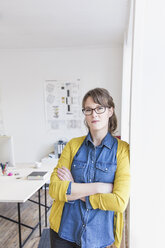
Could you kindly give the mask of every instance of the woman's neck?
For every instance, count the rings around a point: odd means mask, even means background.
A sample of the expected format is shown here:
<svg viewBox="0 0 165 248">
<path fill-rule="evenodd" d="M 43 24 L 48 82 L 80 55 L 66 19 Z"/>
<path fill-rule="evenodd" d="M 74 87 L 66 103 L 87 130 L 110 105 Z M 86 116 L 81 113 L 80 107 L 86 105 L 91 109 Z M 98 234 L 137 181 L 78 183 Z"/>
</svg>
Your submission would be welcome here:
<svg viewBox="0 0 165 248">
<path fill-rule="evenodd" d="M 104 129 L 103 131 L 101 130 L 99 131 L 95 131 L 97 132 L 92 131 L 92 133 L 90 130 L 91 137 L 94 145 L 96 146 L 100 145 L 102 141 L 107 134 L 108 130 L 105 131 Z"/>
</svg>

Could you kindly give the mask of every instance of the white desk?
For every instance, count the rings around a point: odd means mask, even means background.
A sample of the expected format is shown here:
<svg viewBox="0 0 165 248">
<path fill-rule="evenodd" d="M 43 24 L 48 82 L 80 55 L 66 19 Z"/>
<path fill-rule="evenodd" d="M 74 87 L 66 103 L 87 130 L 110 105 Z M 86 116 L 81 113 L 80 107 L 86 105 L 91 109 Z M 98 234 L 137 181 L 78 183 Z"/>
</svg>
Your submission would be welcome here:
<svg viewBox="0 0 165 248">
<path fill-rule="evenodd" d="M 39 226 L 40 237 L 41 235 L 41 206 L 45 206 L 45 224 L 47 227 L 47 211 L 49 208 L 47 205 L 46 186 L 46 182 L 49 181 L 51 173 L 56 165 L 44 165 L 39 168 L 34 168 L 34 165 L 30 164 L 19 164 L 21 165 L 16 165 L 16 167 L 9 167 L 8 171 L 13 173 L 13 174 L 13 176 L 6 176 L 0 175 L 0 202 L 10 202 L 17 203 L 18 205 L 18 222 L 1 215 L 0 216 L 1 217 L 18 224 L 19 232 L 19 247 L 22 248 L 35 229 Z M 20 204 L 25 202 L 29 200 L 39 205 L 39 221 L 35 227 L 31 227 L 25 224 L 21 223 Z M 46 175 L 45 179 L 41 180 L 29 180 L 27 179 L 27 175 L 31 173 L 33 171 L 48 171 L 47 175 Z M 24 242 L 22 244 L 21 237 L 21 225 L 26 227 L 32 229 L 32 230 L 30 234 Z M 44 186 L 45 184 L 45 204 L 41 204 L 40 199 L 40 190 L 42 186 Z M 38 190 L 38 202 L 37 202 L 30 200 L 30 198 L 33 194 L 37 192 Z M 14 174 L 19 173 L 19 175 L 14 175 Z"/>
<path fill-rule="evenodd" d="M 39 168 L 34 168 L 34 165 L 28 164 L 19 164 L 21 165 L 16 165 L 16 167 L 9 167 L 8 171 L 13 173 L 13 176 L 4 176 L 0 175 L 0 202 L 21 202 L 19 203 L 25 202 L 39 189 L 50 179 L 51 172 L 52 172 L 55 166 L 56 165 L 46 165 L 42 166 Z M 33 171 L 48 171 L 48 172 L 45 179 L 43 180 L 29 180 L 27 179 L 27 175 L 31 173 Z M 19 175 L 14 175 L 15 173 L 19 173 Z M 21 179 L 16 179 L 19 178 Z"/>
</svg>

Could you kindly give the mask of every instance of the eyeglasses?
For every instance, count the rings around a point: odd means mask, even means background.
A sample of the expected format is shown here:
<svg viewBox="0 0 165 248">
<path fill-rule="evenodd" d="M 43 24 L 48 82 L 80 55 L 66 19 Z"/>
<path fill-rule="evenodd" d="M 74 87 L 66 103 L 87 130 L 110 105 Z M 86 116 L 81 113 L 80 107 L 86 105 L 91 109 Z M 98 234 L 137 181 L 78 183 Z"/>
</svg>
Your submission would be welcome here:
<svg viewBox="0 0 165 248">
<path fill-rule="evenodd" d="M 101 114 L 104 113 L 107 107 L 103 106 L 99 106 L 95 108 L 86 108 L 82 109 L 83 114 L 87 116 L 92 115 L 92 114 L 94 110 L 97 114 Z"/>
</svg>

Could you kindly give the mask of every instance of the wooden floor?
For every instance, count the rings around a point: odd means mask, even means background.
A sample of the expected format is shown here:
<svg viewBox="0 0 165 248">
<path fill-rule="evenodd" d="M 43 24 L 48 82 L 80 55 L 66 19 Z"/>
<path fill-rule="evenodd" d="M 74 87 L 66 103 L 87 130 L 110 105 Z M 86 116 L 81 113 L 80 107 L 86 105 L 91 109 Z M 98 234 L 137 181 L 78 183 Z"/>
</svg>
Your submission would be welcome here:
<svg viewBox="0 0 165 248">
<path fill-rule="evenodd" d="M 0 218 L 0 247 L 3 248 L 19 248 L 18 227 L 18 225 L 10 221 Z M 39 217 L 38 205 L 29 201 L 26 202 L 22 204 L 21 205 L 21 221 L 25 224 L 32 226 L 35 226 L 38 221 Z M 17 212 L 18 214 L 17 208 L 17 204 L 13 203 L 0 203 L 0 214 L 13 219 L 17 221 Z M 39 228 L 37 228 L 24 246 L 24 248 L 37 248 L 39 243 L 40 238 L 39 233 Z M 22 233 L 22 240 L 25 240 L 29 233 L 30 233 L 30 229 L 25 227 L 21 227 Z M 41 207 L 42 221 L 42 231 L 44 227 L 45 229 L 45 216 L 44 207 Z M 41 190 L 41 203 L 45 204 L 44 203 L 44 190 Z M 47 193 L 47 204 L 50 205 L 52 204 L 52 201 L 49 195 Z M 38 201 L 38 193 L 37 193 L 30 199 Z M 50 210 L 48 213 L 48 220 L 49 218 Z M 48 228 L 49 226 L 49 220 L 48 222 Z"/>
<path fill-rule="evenodd" d="M 18 226 L 18 225 L 10 221 L 0 218 L 0 248 L 19 248 Z M 25 203 L 21 204 L 21 219 L 22 223 L 32 226 L 35 226 L 38 221 L 38 216 L 39 214 L 38 209 L 38 205 L 33 203 L 29 201 Z M 13 203 L 0 203 L 0 214 L 13 219 L 17 221 L 18 216 L 17 213 L 18 213 L 17 208 L 17 204 Z M 33 233 L 29 240 L 28 240 L 24 246 L 24 248 L 38 248 L 39 241 L 40 239 L 39 232 L 39 228 L 37 228 Z M 22 233 L 22 240 L 25 240 L 29 233 L 30 233 L 30 229 L 29 229 L 25 227 L 21 227 Z M 42 223 L 42 231 L 44 227 L 45 229 L 45 216 L 44 207 L 41 207 Z M 52 200 L 48 194 L 47 192 L 47 203 L 49 206 L 52 204 Z M 44 203 L 44 190 L 41 190 L 41 203 L 45 204 Z M 38 193 L 37 193 L 30 199 L 37 201 L 38 201 Z M 50 210 L 47 215 L 49 219 Z M 49 220 L 46 220 L 48 221 L 48 227 L 46 228 L 49 228 Z M 112 247 L 113 246 L 108 246 L 108 248 Z"/>
</svg>

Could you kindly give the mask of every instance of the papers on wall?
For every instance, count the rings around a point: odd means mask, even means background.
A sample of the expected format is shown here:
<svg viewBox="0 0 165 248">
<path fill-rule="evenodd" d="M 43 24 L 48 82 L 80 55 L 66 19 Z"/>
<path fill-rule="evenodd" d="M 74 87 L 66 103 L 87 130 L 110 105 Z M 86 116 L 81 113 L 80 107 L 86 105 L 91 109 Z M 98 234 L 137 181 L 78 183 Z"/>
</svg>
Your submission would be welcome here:
<svg viewBox="0 0 165 248">
<path fill-rule="evenodd" d="M 82 119 L 81 108 L 81 104 L 80 87 L 79 82 L 80 84 L 80 80 L 78 80 L 74 82 L 66 81 L 50 80 L 46 80 L 45 83 L 45 106 L 46 118 L 48 129 L 75 128 L 81 128 Z"/>
</svg>

